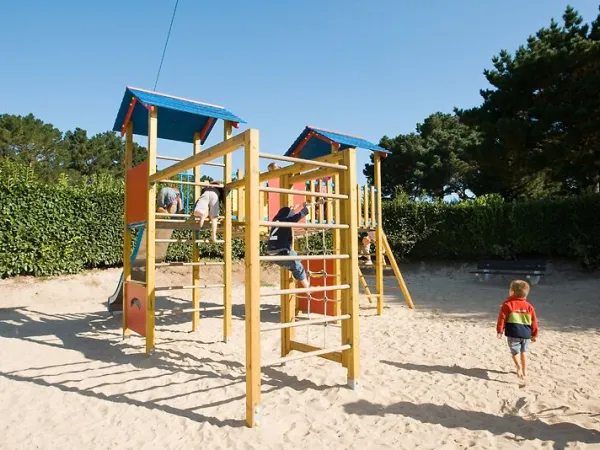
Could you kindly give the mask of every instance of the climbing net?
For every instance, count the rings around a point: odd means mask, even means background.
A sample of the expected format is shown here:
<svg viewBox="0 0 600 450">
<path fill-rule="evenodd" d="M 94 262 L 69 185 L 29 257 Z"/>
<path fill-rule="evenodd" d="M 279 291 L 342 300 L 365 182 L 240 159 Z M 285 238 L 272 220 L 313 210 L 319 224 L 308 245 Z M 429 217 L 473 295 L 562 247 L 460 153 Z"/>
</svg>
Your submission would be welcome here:
<svg viewBox="0 0 600 450">
<path fill-rule="evenodd" d="M 328 245 L 328 230 L 323 229 L 311 232 L 305 231 L 299 240 L 304 239 L 304 254 L 311 256 L 322 256 L 333 255 L 337 251 L 333 247 Z M 323 315 L 327 315 L 330 302 L 337 302 L 336 298 L 331 298 L 327 295 L 332 291 L 322 291 L 323 299 L 315 299 L 310 294 L 298 295 L 297 299 L 302 298 L 306 300 L 306 312 L 308 320 L 311 320 L 311 310 L 312 302 L 322 302 Z M 323 258 L 320 270 L 311 270 L 311 259 L 306 260 L 306 271 L 309 281 L 313 278 L 322 278 L 324 286 L 328 286 L 328 278 L 336 278 L 337 274 L 327 272 L 327 259 Z M 319 197 L 317 192 L 313 199 L 312 207 L 319 207 L 319 220 L 325 223 L 325 218 L 324 211 L 327 206 L 328 217 L 332 217 L 334 200 L 330 199 L 320 198 L 314 202 L 315 197 Z M 323 347 L 326 347 L 327 333 L 327 328 L 330 323 L 323 323 Z M 310 340 L 311 336 L 310 332 L 311 326 L 306 326 L 306 343 L 310 345 Z M 321 240 L 317 240 L 313 238 L 320 235 Z M 328 191 L 332 188 L 327 185 Z"/>
</svg>

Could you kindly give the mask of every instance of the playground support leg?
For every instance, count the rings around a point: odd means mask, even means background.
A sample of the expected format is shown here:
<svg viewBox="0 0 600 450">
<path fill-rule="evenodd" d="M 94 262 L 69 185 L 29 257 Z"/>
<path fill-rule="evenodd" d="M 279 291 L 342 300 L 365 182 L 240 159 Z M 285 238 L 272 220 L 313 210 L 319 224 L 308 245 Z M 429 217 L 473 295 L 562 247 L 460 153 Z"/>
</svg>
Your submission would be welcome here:
<svg viewBox="0 0 600 450">
<path fill-rule="evenodd" d="M 224 209 L 224 261 L 223 283 L 224 285 L 223 295 L 224 309 L 224 328 L 223 332 L 224 342 L 228 342 L 231 337 L 232 325 L 232 200 L 233 192 L 225 192 Z M 231 182 L 232 172 L 232 154 L 229 153 L 224 156 L 224 184 Z M 225 121 L 224 128 L 224 140 L 231 138 L 233 124 L 229 121 Z"/>
<path fill-rule="evenodd" d="M 358 233 L 357 228 L 358 220 L 356 170 L 356 148 L 349 148 L 343 152 L 343 164 L 349 168 L 340 175 L 343 192 L 348 195 L 348 200 L 341 202 L 341 222 L 350 224 L 349 228 L 342 231 L 341 252 L 351 256 L 347 259 L 342 261 L 341 284 L 346 284 L 351 286 L 341 292 L 341 311 L 343 315 L 349 314 L 351 318 L 342 322 L 342 345 L 352 346 L 342 352 L 342 360 L 348 371 L 348 385 L 354 389 L 358 389 L 360 348 L 359 347 L 359 306 L 358 273 Z"/>
<path fill-rule="evenodd" d="M 376 152 L 374 158 L 374 177 L 376 193 L 376 217 L 372 219 L 376 224 L 376 278 L 377 308 L 377 314 L 382 316 L 384 307 L 384 278 L 383 267 L 384 263 L 383 258 L 383 231 L 382 208 L 381 183 L 381 156 L 379 152 Z"/>
<path fill-rule="evenodd" d="M 245 319 L 246 347 L 246 423 L 249 428 L 260 424 L 261 408 L 261 371 L 260 338 L 260 261 L 259 257 L 260 245 L 259 231 L 260 211 L 253 204 L 252 195 L 246 195 L 245 246 Z M 250 129 L 245 132 L 245 190 L 247 194 L 259 192 L 259 137 L 258 130 Z"/>
<path fill-rule="evenodd" d="M 192 289 L 192 307 L 194 310 L 192 313 L 192 332 L 196 331 L 198 327 L 200 318 L 200 289 Z M 193 260 L 195 263 L 199 262 L 199 248 L 196 240 L 199 239 L 198 232 L 197 230 L 193 230 L 193 242 L 192 246 Z M 193 153 L 196 154 L 201 151 L 201 133 L 198 132 L 194 134 Z M 196 285 L 200 284 L 200 267 L 196 265 L 192 267 L 192 285 Z M 193 169 L 194 181 L 195 183 L 199 181 L 201 176 L 200 171 L 200 166 L 195 166 Z M 200 198 L 201 188 L 200 186 L 194 185 L 194 200 L 196 201 Z"/>
<path fill-rule="evenodd" d="M 124 241 L 123 260 L 123 271 L 122 296 L 123 300 L 122 317 L 122 323 L 123 339 L 130 335 L 130 331 L 127 326 L 127 295 L 128 283 L 131 279 L 131 242 L 132 234 L 127 226 L 129 221 L 128 217 L 127 192 L 127 171 L 132 168 L 133 142 L 133 123 L 130 119 L 126 129 L 125 156 L 125 173 L 124 218 L 124 232 L 123 237 Z"/>
<path fill-rule="evenodd" d="M 281 323 L 289 323 L 295 321 L 296 309 L 296 295 L 285 294 L 281 296 Z M 294 338 L 295 332 L 294 328 L 281 329 L 281 357 L 287 356 L 291 351 L 291 342 Z M 280 289 L 290 289 L 294 288 L 294 282 L 289 270 L 282 268 L 280 270 Z M 290 204 L 290 194 L 286 193 L 280 193 L 280 208 Z M 285 188 L 289 188 L 289 176 L 285 175 L 280 178 L 280 187 Z"/>
<path fill-rule="evenodd" d="M 149 183 L 148 203 L 147 208 L 148 213 L 146 243 L 146 334 L 146 354 L 149 355 L 153 352 L 155 345 L 155 236 L 156 183 Z M 157 128 L 158 116 L 156 107 L 152 107 L 148 114 L 148 163 L 149 179 L 156 171 L 157 137 Z"/>
</svg>

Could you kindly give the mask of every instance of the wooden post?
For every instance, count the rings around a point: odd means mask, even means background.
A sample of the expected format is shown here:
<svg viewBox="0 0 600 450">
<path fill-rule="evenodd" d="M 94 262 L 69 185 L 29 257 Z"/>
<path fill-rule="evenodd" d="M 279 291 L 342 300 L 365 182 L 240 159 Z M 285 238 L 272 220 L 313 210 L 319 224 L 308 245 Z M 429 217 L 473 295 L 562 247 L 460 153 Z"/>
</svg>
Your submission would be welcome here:
<svg viewBox="0 0 600 450">
<path fill-rule="evenodd" d="M 371 210 L 370 214 L 371 220 L 371 227 L 369 228 L 374 228 L 376 225 L 377 220 L 376 207 L 375 192 L 375 188 L 372 184 L 370 187 L 370 206 Z"/>
<path fill-rule="evenodd" d="M 312 207 L 309 210 L 309 214 L 310 222 L 312 223 L 316 223 L 316 208 L 314 204 L 317 198 L 314 195 L 310 197 L 310 202 L 313 203 Z M 308 180 L 309 186 L 309 191 L 312 193 L 316 192 L 315 191 L 315 185 L 316 181 L 312 180 Z"/>
<path fill-rule="evenodd" d="M 356 185 L 357 191 L 356 205 L 357 209 L 357 226 L 360 230 L 363 226 L 362 213 L 363 210 L 362 205 L 362 190 L 360 185 Z"/>
<path fill-rule="evenodd" d="M 232 329 L 232 207 L 233 193 L 225 190 L 224 209 L 224 227 L 223 231 L 224 237 L 224 265 L 223 280 L 224 288 L 223 292 L 224 312 L 224 331 L 223 329 L 224 342 L 228 342 L 231 337 Z M 232 154 L 229 153 L 224 156 L 224 184 L 231 182 L 232 174 Z M 233 124 L 229 121 L 225 121 L 224 126 L 224 140 L 231 138 Z"/>
<path fill-rule="evenodd" d="M 289 323 L 295 321 L 296 311 L 296 295 L 285 294 L 281 296 L 281 323 Z M 281 357 L 287 356 L 291 351 L 291 342 L 294 338 L 295 332 L 294 328 L 281 329 Z M 293 277 L 288 269 L 280 268 L 280 289 L 291 289 L 295 286 Z M 291 196 L 289 193 L 280 193 L 280 208 L 289 205 Z M 280 187 L 285 188 L 289 188 L 289 175 L 285 175 L 280 178 Z"/>
<path fill-rule="evenodd" d="M 319 223 L 325 223 L 324 220 L 324 205 L 325 204 L 321 203 L 319 205 Z M 318 180 L 319 192 L 320 193 L 324 192 L 323 191 L 323 187 L 324 183 L 322 179 L 320 180 Z M 321 199 L 323 199 L 322 196 Z"/>
<path fill-rule="evenodd" d="M 196 331 L 199 323 L 200 315 L 199 309 L 200 307 L 200 289 L 192 289 L 192 307 L 194 310 L 192 313 L 192 331 Z M 193 254 L 193 262 L 199 262 L 199 247 L 197 241 L 199 238 L 199 230 L 192 230 L 192 238 L 193 242 L 192 246 Z M 193 154 L 198 154 L 201 150 L 201 133 L 195 132 L 193 139 Z M 192 285 L 200 285 L 200 269 L 199 265 L 194 265 L 192 268 Z M 200 166 L 193 167 L 194 183 L 199 182 L 201 177 Z M 201 186 L 195 185 L 194 188 L 194 201 L 196 201 L 200 198 L 201 192 Z"/>
<path fill-rule="evenodd" d="M 381 184 L 381 155 L 379 152 L 375 152 L 374 159 L 374 178 L 376 193 L 376 216 L 374 219 L 376 223 L 376 240 L 375 244 L 376 252 L 376 293 L 378 294 L 377 301 L 377 314 L 382 316 L 384 305 L 384 275 L 383 271 L 384 264 L 383 257 L 383 235 L 382 205 Z"/>
<path fill-rule="evenodd" d="M 146 346 L 146 354 L 149 355 L 153 352 L 155 344 L 155 239 L 156 235 L 155 230 L 156 196 L 156 183 L 150 182 L 148 187 L 149 191 L 147 208 L 148 214 L 146 237 Z M 158 116 L 156 107 L 151 107 L 148 117 L 148 145 L 147 149 L 149 178 L 156 172 L 157 136 Z"/>
<path fill-rule="evenodd" d="M 364 224 L 365 228 L 369 229 L 369 220 L 370 222 L 369 214 L 370 210 L 369 205 L 369 196 L 368 187 L 369 186 L 365 185 L 360 187 L 364 189 L 364 200 L 363 204 L 364 210 Z"/>
<path fill-rule="evenodd" d="M 340 175 L 343 192 L 348 196 L 348 200 L 341 203 L 341 214 L 342 222 L 351 225 L 348 229 L 341 230 L 341 252 L 350 255 L 349 259 L 342 260 L 341 284 L 348 284 L 350 288 L 342 291 L 341 304 L 341 314 L 350 314 L 351 318 L 341 323 L 347 325 L 342 327 L 342 345 L 351 345 L 349 349 L 344 350 L 342 354 L 342 361 L 348 370 L 348 385 L 355 390 L 358 390 L 360 349 L 359 345 L 359 308 L 358 269 L 358 234 L 357 187 L 356 148 L 349 148 L 343 152 L 343 164 L 349 168 Z"/>
<path fill-rule="evenodd" d="M 133 122 L 130 120 L 127 126 L 126 131 L 125 156 L 125 183 L 124 206 L 124 230 L 123 237 L 124 241 L 123 260 L 123 271 L 122 296 L 123 300 L 122 319 L 122 326 L 123 338 L 129 336 L 130 331 L 127 327 L 127 308 L 128 310 L 127 293 L 128 283 L 131 279 L 131 255 L 132 251 L 131 244 L 132 234 L 127 226 L 129 221 L 128 214 L 127 192 L 128 188 L 127 183 L 127 172 L 132 168 L 133 146 Z M 142 233 L 142 230 L 137 231 Z"/>
<path fill-rule="evenodd" d="M 245 246 L 245 322 L 246 344 L 246 422 L 247 426 L 252 427 L 259 425 L 261 413 L 261 377 L 260 320 L 260 241 L 259 231 L 260 211 L 253 203 L 252 195 L 246 195 Z M 259 130 L 251 129 L 245 132 L 245 189 L 248 194 L 258 192 L 259 186 Z"/>
<path fill-rule="evenodd" d="M 237 189 L 238 201 L 238 221 L 243 221 L 245 216 L 245 194 L 243 185 Z M 244 177 L 244 171 L 238 168 L 237 173 L 238 181 Z"/>
<path fill-rule="evenodd" d="M 383 234 L 383 243 L 385 247 L 385 250 L 388 255 L 389 260 L 397 280 L 406 302 L 410 309 L 414 309 L 414 304 L 396 261 L 394 257 L 388 242 L 387 237 Z"/>
<path fill-rule="evenodd" d="M 340 221 L 341 216 L 340 211 L 340 200 L 334 200 L 332 203 L 332 207 L 330 212 L 332 215 L 331 223 L 339 224 L 344 222 Z M 334 229 L 332 243 L 335 255 L 340 255 L 341 235 L 341 229 Z M 341 291 L 335 291 L 334 296 L 335 303 L 334 306 L 334 313 L 336 316 L 340 315 L 341 307 Z M 342 192 L 340 184 L 340 176 L 337 172 L 333 177 L 333 189 L 337 194 L 341 194 Z M 334 274 L 339 277 L 341 277 L 341 260 L 337 259 L 334 262 Z M 334 154 L 338 152 L 338 147 L 334 144 L 332 144 L 332 153 Z M 350 224 L 348 225 L 351 227 L 354 225 Z M 337 280 L 341 280 L 341 278 L 337 278 Z"/>
</svg>

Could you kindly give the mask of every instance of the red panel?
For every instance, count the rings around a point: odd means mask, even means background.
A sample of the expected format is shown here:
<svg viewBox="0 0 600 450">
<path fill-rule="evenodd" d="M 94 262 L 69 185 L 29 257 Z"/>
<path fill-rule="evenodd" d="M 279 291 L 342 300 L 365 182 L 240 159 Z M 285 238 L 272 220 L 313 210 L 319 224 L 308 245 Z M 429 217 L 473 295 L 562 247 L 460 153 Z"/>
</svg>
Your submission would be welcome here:
<svg viewBox="0 0 600 450">
<path fill-rule="evenodd" d="M 280 209 L 280 194 L 278 193 L 268 192 L 268 200 L 267 198 L 268 206 L 268 216 L 269 220 L 272 220 Z M 280 187 L 280 178 L 274 178 L 267 181 L 269 187 L 273 187 L 278 188 Z"/>
<path fill-rule="evenodd" d="M 146 222 L 148 217 L 148 190 L 149 186 L 148 179 L 148 162 L 146 161 L 127 171 L 127 210 L 128 224 Z"/>
<path fill-rule="evenodd" d="M 142 336 L 146 336 L 146 290 L 144 286 L 129 283 L 126 287 L 126 301 L 124 307 L 128 310 L 126 311 L 127 317 L 127 327 Z"/>
<path fill-rule="evenodd" d="M 322 301 L 327 293 L 328 300 L 333 300 L 334 296 L 334 291 L 330 291 L 326 292 L 315 292 L 311 294 L 310 313 L 323 314 L 331 316 L 335 315 L 335 301 L 327 302 L 327 311 L 324 313 L 325 303 Z M 334 260 L 316 260 L 314 261 L 302 261 L 305 270 L 315 272 L 322 271 L 324 266 L 327 273 L 332 275 L 334 272 Z M 336 277 L 327 277 L 317 276 L 310 278 L 311 287 L 324 286 L 332 286 L 336 284 Z M 298 309 L 303 312 L 308 313 L 308 299 L 300 297 L 298 300 Z"/>
</svg>

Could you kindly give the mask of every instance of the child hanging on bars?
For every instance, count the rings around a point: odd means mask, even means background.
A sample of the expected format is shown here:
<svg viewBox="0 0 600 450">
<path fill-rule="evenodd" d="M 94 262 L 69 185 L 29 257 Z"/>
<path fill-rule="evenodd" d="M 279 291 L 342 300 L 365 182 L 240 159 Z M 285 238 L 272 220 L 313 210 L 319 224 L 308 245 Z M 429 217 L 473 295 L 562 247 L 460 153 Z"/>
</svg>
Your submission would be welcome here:
<svg viewBox="0 0 600 450">
<path fill-rule="evenodd" d="M 298 254 L 292 249 L 293 243 L 293 229 L 288 227 L 271 227 L 267 248 L 267 254 L 274 256 L 295 256 Z M 309 213 L 308 205 L 305 201 L 302 205 L 296 205 L 293 209 L 287 206 L 280 209 L 273 219 L 273 222 L 298 222 Z M 276 265 L 290 270 L 294 278 L 301 283 L 304 288 L 310 287 L 310 285 L 307 274 L 299 260 L 292 260 L 290 261 L 275 261 Z M 299 212 L 295 211 L 302 206 Z"/>
<path fill-rule="evenodd" d="M 211 186 L 205 187 L 200 197 L 197 201 L 194 208 L 193 215 L 200 218 L 199 223 L 199 228 L 202 228 L 207 217 L 210 217 L 211 221 L 211 240 L 216 243 L 217 237 L 217 228 L 219 213 L 219 204 L 221 193 L 218 185 L 221 184 L 215 181 L 210 181 Z"/>
<path fill-rule="evenodd" d="M 157 212 L 162 213 L 177 214 L 183 212 L 181 194 L 179 190 L 171 187 L 162 187 L 157 198 Z"/>
</svg>

